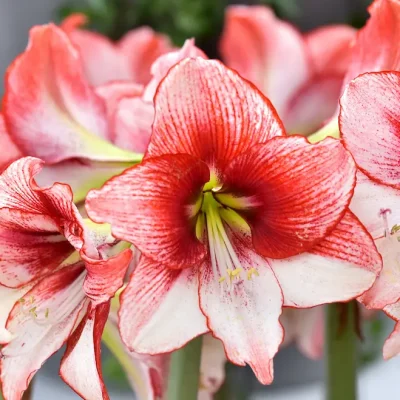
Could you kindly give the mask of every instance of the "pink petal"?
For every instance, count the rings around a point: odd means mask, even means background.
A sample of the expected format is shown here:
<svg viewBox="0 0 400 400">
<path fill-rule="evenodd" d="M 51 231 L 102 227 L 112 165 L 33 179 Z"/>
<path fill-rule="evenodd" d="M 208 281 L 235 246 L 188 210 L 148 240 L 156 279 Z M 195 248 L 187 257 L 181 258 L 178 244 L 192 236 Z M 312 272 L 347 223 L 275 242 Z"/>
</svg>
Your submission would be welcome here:
<svg viewBox="0 0 400 400">
<path fill-rule="evenodd" d="M 400 97 L 400 73 L 396 72 L 369 73 L 359 77 L 349 84 L 341 99 L 340 130 L 346 146 L 351 152 L 360 169 L 369 177 L 377 182 L 400 189 L 400 132 L 399 128 L 400 112 L 397 106 L 396 97 Z"/>
<path fill-rule="evenodd" d="M 84 284 L 84 290 L 86 294 L 92 301 L 93 306 L 109 301 L 124 284 L 124 277 L 132 257 L 132 251 L 128 249 L 113 257 L 105 260 L 95 260 L 82 255 L 85 262 L 87 273 Z"/>
<path fill-rule="evenodd" d="M 375 247 L 373 240 L 358 220 L 351 212 L 347 212 L 335 229 L 319 244 L 313 248 L 312 252 L 281 260 L 270 260 L 273 269 L 283 292 L 285 305 L 300 308 L 312 307 L 321 304 L 342 301 L 347 301 L 360 295 L 371 287 L 380 271 L 382 266 L 381 258 Z"/>
<path fill-rule="evenodd" d="M 396 324 L 394 329 L 390 335 L 386 340 L 383 349 L 383 356 L 385 360 L 389 359 L 400 354 L 400 301 L 383 308 L 387 315 L 396 321 Z"/>
<path fill-rule="evenodd" d="M 125 97 L 118 102 L 112 121 L 112 130 L 115 136 L 113 140 L 116 146 L 138 153 L 145 153 L 149 143 L 152 130 L 152 125 L 154 118 L 154 107 L 152 103 L 145 102 L 141 97 Z"/>
<path fill-rule="evenodd" d="M 357 183 L 355 189 L 354 195 L 351 202 L 350 207 L 352 211 L 360 220 L 374 239 L 384 236 L 386 229 L 390 230 L 395 224 L 400 222 L 400 191 L 390 187 L 382 185 L 371 180 L 361 172 L 357 172 Z"/>
<path fill-rule="evenodd" d="M 244 77 L 254 83 L 272 102 L 279 113 L 285 110 L 287 103 L 291 97 L 308 79 L 312 72 L 307 52 L 307 48 L 301 34 L 289 24 L 276 18 L 270 8 L 257 6 L 250 7 L 246 6 L 232 6 L 227 9 L 225 24 L 221 45 L 221 53 L 226 64 L 237 71 Z"/>
<path fill-rule="evenodd" d="M 188 155 L 169 155 L 151 159 L 127 170 L 121 175 L 110 180 L 98 191 L 91 191 L 87 197 L 86 206 L 90 218 L 97 222 L 109 222 L 112 226 L 112 231 L 114 236 L 130 242 L 137 246 L 142 253 L 173 268 L 182 268 L 190 266 L 202 260 L 205 255 L 205 247 L 196 237 L 187 209 L 195 202 L 201 188 L 209 179 L 209 170 L 204 163 Z"/>
<path fill-rule="evenodd" d="M 143 98 L 146 101 L 152 103 L 157 88 L 159 84 L 162 80 L 167 74 L 170 68 L 182 60 L 186 58 L 193 58 L 200 57 L 205 59 L 209 58 L 203 53 L 203 51 L 196 47 L 195 44 L 194 39 L 187 39 L 182 48 L 178 50 L 167 53 L 161 56 L 152 64 L 151 69 L 152 78 L 146 87 Z"/>
<path fill-rule="evenodd" d="M 210 399 L 212 400 L 214 394 L 219 390 L 225 379 L 225 365 L 227 360 L 222 342 L 219 340 L 214 338 L 211 334 L 203 335 L 203 341 L 200 370 L 200 383 L 199 398 L 207 398 L 206 395 L 202 397 L 202 392 L 206 392 Z"/>
<path fill-rule="evenodd" d="M 339 104 L 339 99 L 342 89 L 343 76 L 337 75 L 323 75 L 315 77 L 309 81 L 295 93 L 290 100 L 286 109 L 282 117 L 285 126 L 290 133 L 299 133 L 305 135 L 312 133 L 321 128 L 324 124 L 335 112 L 338 108 Z"/>
<path fill-rule="evenodd" d="M 352 51 L 352 60 L 345 79 L 345 84 L 359 75 L 366 72 L 396 70 L 400 70 L 400 49 L 398 45 L 400 37 L 400 3 L 396 0 L 375 0 L 369 9 L 371 16 L 365 27 L 359 31 L 355 44 Z"/>
<path fill-rule="evenodd" d="M 231 289 L 219 280 L 220 274 L 209 265 L 201 270 L 200 285 L 200 306 L 207 319 L 207 324 L 214 336 L 223 342 L 227 357 L 230 361 L 238 365 L 249 364 L 260 382 L 264 384 L 270 384 L 273 379 L 273 358 L 283 340 L 283 330 L 279 322 L 283 300 L 281 290 L 273 272 L 266 261 L 249 248 L 241 247 L 238 253 L 242 268 L 246 271 L 256 267 L 258 274 L 251 279 L 242 279 L 236 283 L 231 283 Z"/>
<path fill-rule="evenodd" d="M 318 28 L 305 35 L 306 44 L 310 52 L 315 73 L 319 75 L 337 75 L 343 78 L 348 69 L 352 54 L 352 45 L 356 37 L 357 31 L 352 27 L 345 25 L 332 25 Z"/>
<path fill-rule="evenodd" d="M 67 159 L 80 157 L 96 160 L 107 160 L 116 161 L 129 159 L 129 155 L 107 142 L 109 135 L 105 104 L 88 83 L 83 72 L 79 53 L 62 30 L 51 24 L 32 28 L 30 35 L 30 42 L 25 52 L 20 55 L 9 68 L 6 79 L 6 92 L 4 102 L 4 116 L 10 135 L 24 154 L 37 156 L 49 163 L 56 163 Z"/>
<path fill-rule="evenodd" d="M 83 291 L 75 290 L 79 288 L 79 277 L 83 270 L 79 264 L 70 268 L 63 269 L 40 282 L 19 301 L 15 305 L 7 324 L 7 328 L 15 338 L 8 344 L 2 348 L 2 357 L 0 361 L 1 379 L 4 398 L 8 400 L 20 400 L 23 393 L 36 372 L 48 358 L 62 346 L 81 317 L 85 303 Z"/>
<path fill-rule="evenodd" d="M 60 376 L 78 395 L 87 400 L 110 400 L 103 381 L 100 356 L 101 336 L 108 316 L 110 305 L 106 303 L 95 307 L 89 306 L 89 309 L 85 317 L 67 342 L 67 348 L 62 360 L 60 370 Z"/>
<path fill-rule="evenodd" d="M 105 36 L 97 33 L 86 30 L 78 29 L 73 29 L 67 33 L 72 43 L 78 48 L 82 62 L 85 75 L 89 82 L 94 86 L 104 85 L 115 80 L 125 80 L 130 81 L 134 79 L 129 63 L 128 57 L 120 51 L 117 45 Z"/>
<path fill-rule="evenodd" d="M 309 250 L 324 238 L 335 226 L 342 217 L 347 208 L 354 188 L 356 168 L 350 154 L 345 150 L 340 141 L 329 138 L 315 145 L 310 144 L 304 137 L 276 137 L 266 143 L 255 146 L 234 160 L 227 169 L 223 180 L 224 184 L 221 192 L 240 193 L 243 197 L 251 199 L 252 203 L 245 211 L 245 217 L 252 230 L 253 243 L 257 251 L 267 257 L 276 258 L 286 258 Z"/>
<path fill-rule="evenodd" d="M 213 166 L 222 169 L 234 158 L 254 145 L 265 141 L 275 136 L 280 136 L 284 134 L 283 128 L 278 116 L 268 100 L 252 86 L 235 72 L 227 68 L 217 61 L 198 59 L 185 59 L 170 70 L 167 76 L 160 85 L 155 100 L 155 107 L 156 113 L 153 128 L 153 133 L 146 157 L 152 157 L 170 153 L 186 153 L 198 157 Z"/>
<path fill-rule="evenodd" d="M 155 32 L 150 28 L 146 27 L 142 27 L 137 29 L 129 31 L 120 41 L 118 44 L 119 49 L 127 60 L 130 72 L 130 79 L 137 83 L 145 85 L 151 80 L 151 65 L 163 54 L 172 51 L 173 47 L 168 38 L 164 35 Z"/>
<path fill-rule="evenodd" d="M 81 13 L 73 13 L 64 18 L 60 25 L 60 26 L 65 32 L 69 34 L 70 33 L 76 29 L 81 27 L 87 24 L 88 22 L 88 18 L 85 14 Z"/>
<path fill-rule="evenodd" d="M 129 349 L 140 353 L 155 354 L 169 352 L 180 348 L 193 338 L 208 331 L 204 316 L 199 309 L 197 269 L 172 270 L 159 263 L 143 257 L 132 275 L 131 279 L 121 298 L 121 307 L 119 313 L 120 320 L 119 324 L 122 339 Z"/>
<path fill-rule="evenodd" d="M 1 152 L 0 161 L 0 173 L 4 171 L 12 162 L 23 156 L 21 152 L 12 140 L 7 130 L 5 123 L 4 118 L 2 114 L 0 114 L 0 148 L 5 150 Z"/>
<path fill-rule="evenodd" d="M 0 230 L 2 258 L 0 262 L 0 282 L 6 286 L 17 287 L 27 283 L 31 280 L 44 275 L 58 267 L 76 248 L 81 248 L 83 241 L 83 230 L 81 218 L 78 211 L 73 203 L 71 189 L 66 185 L 57 183 L 50 187 L 41 188 L 36 185 L 34 177 L 41 169 L 42 161 L 28 157 L 15 162 L 0 176 L 0 216 L 1 226 Z"/>
</svg>

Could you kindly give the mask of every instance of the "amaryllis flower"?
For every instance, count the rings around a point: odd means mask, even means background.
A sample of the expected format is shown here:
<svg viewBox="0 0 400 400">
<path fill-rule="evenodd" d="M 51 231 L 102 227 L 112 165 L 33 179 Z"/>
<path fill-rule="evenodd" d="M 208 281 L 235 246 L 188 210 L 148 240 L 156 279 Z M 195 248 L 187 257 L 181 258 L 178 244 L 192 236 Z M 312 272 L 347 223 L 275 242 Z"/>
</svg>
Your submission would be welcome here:
<svg viewBox="0 0 400 400">
<path fill-rule="evenodd" d="M 308 134 L 319 128 L 325 120 L 333 115 L 338 106 L 338 101 L 341 91 L 343 79 L 348 67 L 351 53 L 351 43 L 355 36 L 355 29 L 341 25 L 323 27 L 304 35 L 289 24 L 276 18 L 270 8 L 259 6 L 231 6 L 227 10 L 224 30 L 221 45 L 221 51 L 226 64 L 235 69 L 243 76 L 251 81 L 272 101 L 289 132 Z"/>
<path fill-rule="evenodd" d="M 67 347 L 60 369 L 61 378 L 86 400 L 108 399 L 102 378 L 100 364 L 100 339 L 110 306 L 110 299 L 122 285 L 125 272 L 131 259 L 131 252 L 128 248 L 112 257 L 107 257 L 115 240 L 109 233 L 109 228 L 101 226 L 97 229 L 88 229 L 73 202 L 71 188 L 59 182 L 50 187 L 38 187 L 34 177 L 41 169 L 42 161 L 29 157 L 20 159 L 9 166 L 0 177 L 0 231 L 1 241 L 0 282 L 1 303 L 0 308 L 0 339 L 1 343 L 0 378 L 4 400 L 19 400 L 35 373 L 47 359 L 65 343 Z"/>
<path fill-rule="evenodd" d="M 155 100 L 155 118 L 151 140 L 143 163 L 110 180 L 101 190 L 89 192 L 86 211 L 93 220 L 111 222 L 113 235 L 133 243 L 143 254 L 121 299 L 120 328 L 123 341 L 134 352 L 153 354 L 174 351 L 196 336 L 210 331 L 223 342 L 228 359 L 239 365 L 250 364 L 261 382 L 270 383 L 273 378 L 272 360 L 283 338 L 283 331 L 279 321 L 282 305 L 302 308 L 335 301 L 345 301 L 361 294 L 372 285 L 380 268 L 381 261 L 371 238 L 356 218 L 347 210 L 355 183 L 355 165 L 350 155 L 338 141 L 331 138 L 312 146 L 304 137 L 286 137 L 282 124 L 269 101 L 252 85 L 218 62 L 199 58 L 185 60 L 171 69 L 158 88 Z"/>
<path fill-rule="evenodd" d="M 86 75 L 92 85 L 97 86 L 102 85 L 117 80 L 126 80 L 140 84 L 146 85 L 151 79 L 150 67 L 156 59 L 163 54 L 172 51 L 173 47 L 168 38 L 164 35 L 156 33 L 150 27 L 143 27 L 132 30 L 125 34 L 117 43 L 113 43 L 110 39 L 100 34 L 79 28 L 86 23 L 86 17 L 81 14 L 74 14 L 64 20 L 62 27 L 67 33 L 75 45 L 79 48 L 83 62 Z"/>
<path fill-rule="evenodd" d="M 6 87 L 3 105 L 3 115 L 8 133 L 23 155 L 39 157 L 46 162 L 46 168 L 38 179 L 43 183 L 58 181 L 67 182 L 74 188 L 75 200 L 81 200 L 89 189 L 101 185 L 105 180 L 141 159 L 141 155 L 115 146 L 117 132 L 113 131 L 110 121 L 111 108 L 120 94 L 139 94 L 143 89 L 132 83 L 110 84 L 109 88 L 100 88 L 96 91 L 88 82 L 85 76 L 79 52 L 62 29 L 51 24 L 32 28 L 27 49 L 9 67 L 6 78 Z M 129 144 L 123 147 L 129 150 L 134 149 L 135 133 L 133 131 Z"/>
<path fill-rule="evenodd" d="M 359 168 L 354 197 L 351 204 L 353 210 L 376 240 L 377 247 L 383 258 L 383 271 L 372 288 L 359 299 L 369 308 L 382 309 L 397 321 L 400 321 L 400 185 L 400 118 L 398 98 L 400 100 L 400 72 L 381 72 L 362 75 L 350 83 L 341 100 L 340 129 L 345 145 L 351 152 Z M 400 353 L 400 323 L 386 343 L 384 353 L 386 358 Z"/>
</svg>

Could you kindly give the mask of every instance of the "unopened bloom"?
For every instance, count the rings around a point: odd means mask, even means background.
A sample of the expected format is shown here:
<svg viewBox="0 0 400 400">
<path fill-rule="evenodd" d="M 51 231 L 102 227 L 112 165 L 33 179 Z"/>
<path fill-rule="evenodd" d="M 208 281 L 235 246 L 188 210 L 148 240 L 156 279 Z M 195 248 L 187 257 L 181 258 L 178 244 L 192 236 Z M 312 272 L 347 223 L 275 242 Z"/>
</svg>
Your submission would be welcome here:
<svg viewBox="0 0 400 400">
<path fill-rule="evenodd" d="M 345 301 L 361 294 L 372 285 L 382 263 L 370 236 L 348 209 L 355 182 L 355 165 L 350 155 L 338 141 L 331 138 L 312 146 L 304 137 L 286 137 L 282 124 L 270 103 L 255 87 L 218 62 L 198 58 L 185 60 L 172 68 L 159 86 L 155 99 L 155 118 L 151 140 L 143 163 L 110 180 L 101 190 L 89 192 L 86 205 L 90 217 L 96 222 L 107 221 L 112 225 L 113 236 L 132 242 L 143 254 L 122 296 L 120 314 L 120 328 L 123 341 L 132 351 L 154 354 L 172 351 L 181 347 L 194 337 L 210 331 L 223 342 L 228 359 L 239 365 L 250 364 L 261 382 L 270 383 L 273 378 L 272 360 L 283 338 L 283 331 L 278 319 L 283 305 L 302 308 L 335 301 Z"/>
<path fill-rule="evenodd" d="M 400 321 L 400 160 L 400 115 L 399 111 L 400 87 L 400 72 L 380 72 L 362 75 L 350 83 L 341 100 L 340 127 L 344 143 L 351 152 L 360 170 L 357 174 L 357 183 L 351 208 L 364 224 L 376 241 L 376 245 L 383 259 L 383 270 L 373 287 L 359 299 L 368 307 L 386 311 L 395 321 Z M 384 355 L 386 359 L 400 353 L 400 323 L 398 322 L 394 331 L 384 346 Z"/>
<path fill-rule="evenodd" d="M 71 188 L 67 185 L 57 183 L 50 187 L 38 187 L 34 179 L 43 164 L 40 160 L 28 157 L 19 160 L 10 165 L 0 177 L 0 232 L 1 240 L 0 283 L 1 302 L 0 309 L 0 340 L 1 344 L 0 377 L 4 400 L 19 400 L 35 373 L 47 359 L 65 343 L 67 347 L 60 369 L 61 377 L 78 393 L 87 400 L 109 399 L 102 380 L 99 355 L 101 335 L 108 316 L 111 298 L 122 285 L 125 273 L 131 258 L 131 250 L 125 250 L 109 257 L 115 241 L 109 233 L 109 229 L 88 229 L 73 202 Z"/>
<path fill-rule="evenodd" d="M 224 31 L 221 42 L 221 50 L 225 63 L 255 84 L 273 103 L 289 132 L 308 134 L 319 128 L 327 118 L 332 116 L 337 108 L 343 80 L 349 64 L 351 53 L 351 44 L 357 32 L 352 28 L 344 25 L 325 26 L 303 35 L 288 23 L 277 19 L 270 8 L 259 6 L 232 6 L 227 9 Z"/>
</svg>

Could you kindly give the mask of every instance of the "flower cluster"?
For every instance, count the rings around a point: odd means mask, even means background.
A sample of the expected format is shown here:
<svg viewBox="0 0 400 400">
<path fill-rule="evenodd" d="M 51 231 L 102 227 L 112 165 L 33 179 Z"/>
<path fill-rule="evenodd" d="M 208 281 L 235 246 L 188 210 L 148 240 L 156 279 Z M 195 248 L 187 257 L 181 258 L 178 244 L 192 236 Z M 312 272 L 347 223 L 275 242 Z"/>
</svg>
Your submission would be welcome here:
<svg viewBox="0 0 400 400">
<path fill-rule="evenodd" d="M 200 335 L 204 335 L 200 398 L 211 398 L 223 381 L 224 361 L 250 366 L 262 384 L 273 382 L 273 358 L 284 341 L 296 340 L 304 352 L 314 359 L 320 356 L 323 343 L 321 304 L 357 300 L 367 308 L 383 310 L 396 321 L 400 321 L 400 113 L 395 100 L 400 96 L 400 0 L 374 0 L 368 24 L 358 32 L 345 26 L 325 27 L 304 35 L 274 16 L 267 7 L 229 7 L 220 45 L 224 63 L 209 59 L 189 38 L 181 49 L 173 48 L 168 39 L 145 27 L 129 32 L 118 44 L 81 28 L 85 18 L 75 14 L 58 26 L 50 24 L 32 28 L 27 49 L 9 66 L 0 124 L 0 141 L 5 149 L 0 157 L 0 345 L 0 382 L 5 400 L 20 400 L 34 374 L 48 358 L 66 344 L 60 370 L 61 378 L 85 400 L 108 400 L 100 365 L 101 336 L 117 350 L 140 400 L 164 399 L 170 354 Z M 400 354 L 400 322 L 384 345 L 384 358 Z M 305 136 L 325 126 L 317 135 Z"/>
</svg>

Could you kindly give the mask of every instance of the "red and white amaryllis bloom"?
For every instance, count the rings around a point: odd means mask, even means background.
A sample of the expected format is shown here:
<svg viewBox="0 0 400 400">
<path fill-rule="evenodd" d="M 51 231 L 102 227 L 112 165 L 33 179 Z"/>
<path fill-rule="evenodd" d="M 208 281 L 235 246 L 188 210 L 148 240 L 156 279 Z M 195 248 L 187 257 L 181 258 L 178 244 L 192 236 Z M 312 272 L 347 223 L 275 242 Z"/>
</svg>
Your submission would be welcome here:
<svg viewBox="0 0 400 400">
<path fill-rule="evenodd" d="M 91 188 L 99 186 L 107 179 L 140 159 L 138 152 L 143 152 L 142 139 L 139 132 L 132 131 L 130 136 L 122 144 L 122 148 L 115 145 L 116 141 L 121 146 L 113 119 L 118 98 L 127 95 L 141 95 L 143 88 L 134 83 L 126 82 L 116 82 L 94 89 L 89 83 L 85 75 L 79 52 L 63 30 L 53 24 L 32 27 L 27 49 L 12 63 L 7 72 L 5 93 L 2 113 L 8 133 L 22 155 L 38 157 L 46 162 L 44 170 L 38 178 L 40 183 L 46 184 L 58 181 L 69 183 L 74 190 L 76 200 L 81 200 L 85 193 Z M 7 132 L 1 130 L 3 137 Z"/>
<path fill-rule="evenodd" d="M 87 400 L 109 399 L 102 380 L 100 364 L 100 340 L 110 307 L 110 299 L 122 285 L 124 276 L 132 255 L 129 249 L 120 252 L 112 257 L 107 257 L 108 252 L 116 250 L 113 245 L 115 240 L 109 233 L 109 228 L 88 229 L 73 202 L 71 188 L 67 185 L 57 183 L 50 187 L 38 187 L 34 179 L 42 167 L 43 161 L 28 157 L 12 163 L 0 178 L 0 228 L 1 244 L 0 275 L 0 341 L 1 345 L 0 378 L 4 400 L 19 400 L 35 373 L 47 359 L 66 342 L 67 348 L 61 364 L 60 376 L 80 395 Z"/>
<path fill-rule="evenodd" d="M 361 297 L 360 301 L 370 308 L 382 309 L 397 321 L 400 321 L 400 172 L 400 72 L 381 72 L 362 75 L 350 83 L 341 99 L 340 128 L 345 145 L 351 152 L 360 170 L 357 174 L 357 183 L 351 208 L 364 224 L 376 241 L 376 245 L 383 259 L 383 270 L 373 287 Z M 387 358 L 400 353 L 400 322 L 385 345 L 384 356 Z"/>
<path fill-rule="evenodd" d="M 86 205 L 90 217 L 96 222 L 105 221 L 111 223 L 113 235 L 135 244 L 143 254 L 122 297 L 120 328 L 123 341 L 132 351 L 154 354 L 172 351 L 179 348 L 195 337 L 209 331 L 223 342 L 228 359 L 239 365 L 250 364 L 261 382 L 270 383 L 273 378 L 272 360 L 284 336 L 279 319 L 283 305 L 302 308 L 335 301 L 345 301 L 361 294 L 372 285 L 381 267 L 381 261 L 372 239 L 348 208 L 355 183 L 355 165 L 350 155 L 338 141 L 330 138 L 314 146 L 302 137 L 286 137 L 282 124 L 271 104 L 254 86 L 218 62 L 199 58 L 185 60 L 172 68 L 159 86 L 155 100 L 155 118 L 152 137 L 143 163 L 110 180 L 101 190 L 89 192 Z"/>
<path fill-rule="evenodd" d="M 340 25 L 323 27 L 304 35 L 291 25 L 276 18 L 271 9 L 260 6 L 232 6 L 227 9 L 224 30 L 221 45 L 221 51 L 226 64 L 235 69 L 243 76 L 255 84 L 273 103 L 289 132 L 307 134 L 313 132 L 332 116 L 337 108 L 343 80 L 349 64 L 351 53 L 351 43 L 355 37 L 356 31 L 351 27 Z"/>
<path fill-rule="evenodd" d="M 126 80 L 143 85 L 147 85 L 152 78 L 151 73 L 151 65 L 162 55 L 173 50 L 173 46 L 167 36 L 154 32 L 150 27 L 143 27 L 132 30 L 125 34 L 118 42 L 114 43 L 108 38 L 98 33 L 79 28 L 86 24 L 87 20 L 83 14 L 73 14 L 65 19 L 61 26 L 80 51 L 86 75 L 90 83 L 95 86 L 103 85 L 110 82 Z"/>
</svg>

